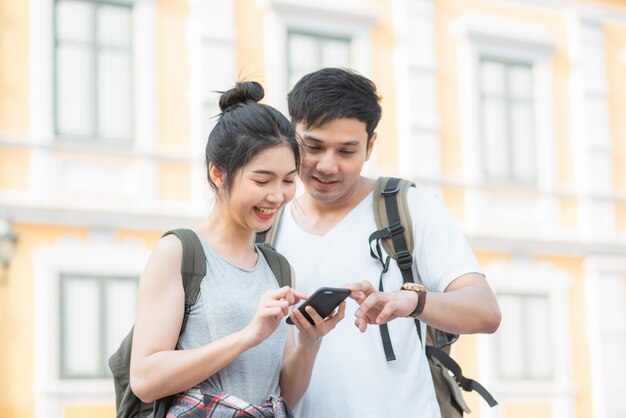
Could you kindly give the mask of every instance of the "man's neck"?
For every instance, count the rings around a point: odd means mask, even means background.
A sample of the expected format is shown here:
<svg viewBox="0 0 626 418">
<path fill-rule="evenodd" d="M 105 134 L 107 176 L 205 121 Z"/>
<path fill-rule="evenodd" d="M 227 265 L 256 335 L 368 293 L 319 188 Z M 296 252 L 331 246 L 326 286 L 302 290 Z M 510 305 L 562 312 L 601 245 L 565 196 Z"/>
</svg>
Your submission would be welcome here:
<svg viewBox="0 0 626 418">
<path fill-rule="evenodd" d="M 340 199 L 330 202 L 320 200 L 313 197 L 306 192 L 293 203 L 292 213 L 295 221 L 301 228 L 309 233 L 320 236 L 324 235 L 332 229 L 366 197 L 373 189 L 374 181 L 365 177 L 361 177 L 351 192 Z"/>
</svg>

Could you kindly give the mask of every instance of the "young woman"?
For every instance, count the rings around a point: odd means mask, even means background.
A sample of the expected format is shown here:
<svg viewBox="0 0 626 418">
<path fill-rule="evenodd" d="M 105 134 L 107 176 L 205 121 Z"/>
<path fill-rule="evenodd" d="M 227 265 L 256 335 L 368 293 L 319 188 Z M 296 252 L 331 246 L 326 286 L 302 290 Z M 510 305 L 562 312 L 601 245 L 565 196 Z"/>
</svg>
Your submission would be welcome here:
<svg viewBox="0 0 626 418">
<path fill-rule="evenodd" d="M 195 228 L 204 248 L 207 260 L 207 273 L 201 284 L 200 296 L 191 311 L 183 332 L 179 337 L 183 317 L 184 295 L 181 278 L 182 245 L 177 237 L 168 234 L 158 242 L 141 277 L 137 315 L 134 332 L 130 374 L 132 391 L 145 403 L 178 393 L 167 417 L 189 416 L 203 417 L 213 413 L 217 394 L 229 393 L 231 401 L 241 400 L 257 406 L 271 417 L 289 414 L 282 400 L 291 405 L 295 404 L 307 387 L 313 363 L 322 339 L 344 317 L 345 303 L 332 315 L 324 320 L 313 310 L 307 310 L 316 323 L 312 326 L 298 310 L 292 310 L 291 317 L 299 331 L 296 340 L 285 320 L 291 306 L 307 296 L 288 286 L 280 288 L 265 259 L 252 243 L 253 233 L 269 229 L 275 213 L 293 198 L 300 153 L 294 128 L 282 114 L 270 106 L 258 103 L 264 95 L 262 86 L 255 82 L 242 82 L 220 96 L 221 116 L 209 136 L 206 151 L 208 180 L 216 195 L 216 203 L 208 218 Z M 273 404 L 265 402 L 271 397 Z"/>
</svg>

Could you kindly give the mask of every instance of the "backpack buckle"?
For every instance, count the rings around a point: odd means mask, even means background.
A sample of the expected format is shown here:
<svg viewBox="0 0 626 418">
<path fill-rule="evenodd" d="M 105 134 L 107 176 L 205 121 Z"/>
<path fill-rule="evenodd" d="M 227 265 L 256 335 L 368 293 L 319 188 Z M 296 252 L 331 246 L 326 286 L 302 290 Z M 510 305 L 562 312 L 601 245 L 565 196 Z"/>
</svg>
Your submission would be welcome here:
<svg viewBox="0 0 626 418">
<path fill-rule="evenodd" d="M 413 258 L 411 254 L 407 251 L 403 250 L 396 253 L 398 267 L 402 270 L 406 269 L 411 268 L 413 260 Z"/>
<path fill-rule="evenodd" d="M 404 226 L 399 222 L 398 222 L 384 228 L 380 230 L 383 239 L 387 239 L 395 235 L 404 231 Z"/>
<path fill-rule="evenodd" d="M 388 187 L 390 186 L 388 184 L 381 192 L 382 195 L 393 195 L 399 192 L 399 186 L 398 184 L 392 187 Z"/>
</svg>

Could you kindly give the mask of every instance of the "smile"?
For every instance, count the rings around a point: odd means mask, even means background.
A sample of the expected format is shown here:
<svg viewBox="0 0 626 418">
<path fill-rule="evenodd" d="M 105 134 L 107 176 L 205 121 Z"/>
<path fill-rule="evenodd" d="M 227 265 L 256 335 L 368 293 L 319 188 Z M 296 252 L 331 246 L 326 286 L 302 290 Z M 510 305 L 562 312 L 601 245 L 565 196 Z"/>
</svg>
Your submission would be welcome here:
<svg viewBox="0 0 626 418">
<path fill-rule="evenodd" d="M 339 181 L 337 180 L 324 180 L 314 176 L 313 178 L 318 182 L 324 184 L 328 185 L 333 184 Z"/>
<path fill-rule="evenodd" d="M 261 219 L 265 221 L 271 219 L 275 213 L 277 209 L 278 208 L 268 208 L 254 207 L 254 210 L 257 216 Z"/>
<path fill-rule="evenodd" d="M 276 208 L 267 208 L 255 207 L 255 210 L 261 214 L 266 215 L 272 215 L 276 212 Z"/>
</svg>

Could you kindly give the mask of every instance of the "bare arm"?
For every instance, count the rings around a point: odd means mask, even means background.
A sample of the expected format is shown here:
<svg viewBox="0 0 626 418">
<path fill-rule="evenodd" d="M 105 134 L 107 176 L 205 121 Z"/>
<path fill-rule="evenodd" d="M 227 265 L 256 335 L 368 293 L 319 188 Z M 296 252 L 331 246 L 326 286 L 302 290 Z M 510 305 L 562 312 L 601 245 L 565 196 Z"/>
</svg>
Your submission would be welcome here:
<svg viewBox="0 0 626 418">
<path fill-rule="evenodd" d="M 494 333 L 500 324 L 501 314 L 495 296 L 483 275 L 476 273 L 469 273 L 459 277 L 449 284 L 443 293 L 437 292 L 431 292 L 427 294 L 425 307 L 418 319 L 441 330 L 453 333 Z M 357 301 L 360 305 L 355 323 L 363 333 L 368 324 L 382 324 L 399 317 L 406 317 L 414 310 L 417 304 L 417 294 L 411 291 L 377 292 L 369 282 L 365 281 L 346 286 L 353 291 L 351 297 Z"/>
<path fill-rule="evenodd" d="M 191 388 L 223 368 L 246 350 L 258 344 L 274 331 L 281 318 L 288 313 L 287 309 L 295 300 L 288 287 L 268 292 L 262 297 L 255 317 L 244 329 L 198 348 L 186 350 L 175 350 L 184 314 L 184 293 L 180 271 L 182 256 L 182 243 L 174 236 L 167 236 L 159 241 L 148 262 L 140 282 L 139 297 L 133 341 L 130 376 L 132 390 L 142 401 L 147 402 Z"/>
</svg>

